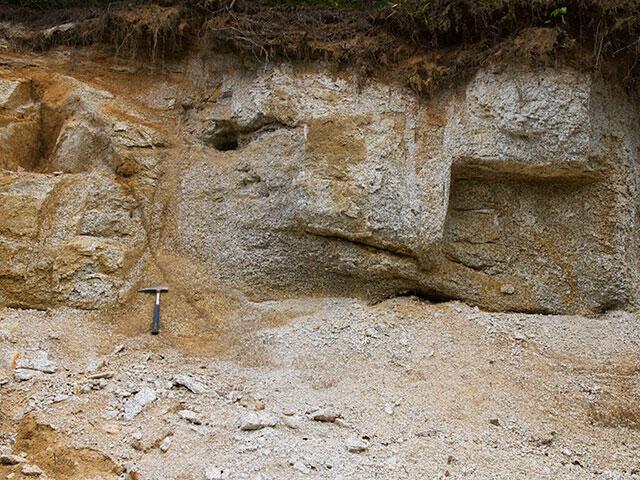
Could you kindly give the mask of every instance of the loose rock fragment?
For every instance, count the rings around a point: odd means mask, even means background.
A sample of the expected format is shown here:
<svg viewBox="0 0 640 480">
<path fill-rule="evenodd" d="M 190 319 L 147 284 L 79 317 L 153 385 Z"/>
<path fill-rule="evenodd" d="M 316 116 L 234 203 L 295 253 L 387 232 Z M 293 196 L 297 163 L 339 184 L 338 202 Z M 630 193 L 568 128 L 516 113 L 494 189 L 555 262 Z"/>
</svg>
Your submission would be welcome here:
<svg viewBox="0 0 640 480">
<path fill-rule="evenodd" d="M 501 286 L 500 291 L 502 294 L 509 295 L 513 295 L 515 292 L 515 288 L 513 285 L 509 284 L 505 284 Z"/>
<path fill-rule="evenodd" d="M 169 435 L 162 440 L 159 447 L 161 451 L 166 453 L 169 449 L 172 443 L 172 436 Z"/>
<path fill-rule="evenodd" d="M 44 472 L 38 467 L 34 465 L 29 464 L 25 464 L 22 468 L 22 474 L 26 476 L 38 477 L 42 475 L 43 475 Z"/>
<path fill-rule="evenodd" d="M 292 467 L 296 470 L 304 474 L 309 474 L 310 470 L 303 462 L 298 460 L 293 463 Z"/>
<path fill-rule="evenodd" d="M 105 372 L 100 372 L 92 374 L 87 377 L 89 379 L 109 379 L 111 378 L 116 374 L 112 371 L 103 371 Z"/>
<path fill-rule="evenodd" d="M 47 336 L 48 336 L 49 339 L 54 340 L 58 340 L 61 338 L 59 333 L 58 332 L 50 331 Z"/>
<path fill-rule="evenodd" d="M 37 371 L 25 369 L 18 369 L 14 371 L 14 376 L 17 380 L 22 381 L 27 381 L 42 375 L 42 373 Z"/>
<path fill-rule="evenodd" d="M 216 467 L 208 467 L 205 471 L 205 480 L 222 480 L 228 478 L 229 475 L 227 471 Z"/>
<path fill-rule="evenodd" d="M 18 369 L 33 370 L 49 374 L 55 373 L 58 367 L 56 363 L 49 360 L 47 351 L 37 351 L 32 353 L 20 356 L 16 362 L 15 367 Z"/>
<path fill-rule="evenodd" d="M 277 417 L 267 414 L 260 414 L 252 412 L 241 418 L 240 423 L 240 429 L 246 431 L 252 431 L 261 429 L 267 427 L 274 427 L 277 425 L 278 421 Z"/>
<path fill-rule="evenodd" d="M 25 458 L 21 456 L 12 454 L 1 454 L 0 457 L 0 465 L 4 465 L 9 466 L 19 464 L 27 462 Z"/>
<path fill-rule="evenodd" d="M 187 421 L 196 425 L 201 425 L 202 421 L 197 413 L 190 410 L 184 410 L 178 411 L 178 415 L 183 419 L 187 420 Z"/>
<path fill-rule="evenodd" d="M 297 416 L 285 416 L 283 420 L 284 425 L 288 428 L 295 430 L 299 429 L 302 425 L 301 417 Z"/>
<path fill-rule="evenodd" d="M 338 411 L 332 408 L 328 407 L 326 408 L 321 408 L 310 413 L 310 418 L 316 421 L 333 423 L 339 418 L 343 417 Z"/>
<path fill-rule="evenodd" d="M 141 412 L 146 406 L 155 401 L 157 397 L 155 391 L 147 387 L 144 387 L 126 402 L 124 408 L 124 420 L 131 420 Z"/>
<path fill-rule="evenodd" d="M 362 438 L 358 437 L 352 437 L 347 440 L 346 445 L 348 451 L 352 453 L 359 453 L 363 452 L 367 450 L 369 445 L 367 441 Z"/>
<path fill-rule="evenodd" d="M 491 418 L 490 420 L 489 418 L 489 423 L 492 425 L 496 426 L 500 426 L 500 422 L 499 419 L 495 418 Z"/>
<path fill-rule="evenodd" d="M 187 375 L 183 374 L 179 374 L 174 376 L 173 382 L 175 386 L 176 385 L 185 387 L 193 393 L 198 394 L 202 394 L 206 392 L 207 388 L 204 384 L 193 378 Z"/>
<path fill-rule="evenodd" d="M 113 356 L 123 351 L 125 347 L 124 344 L 118 344 L 111 353 L 112 357 Z"/>
</svg>

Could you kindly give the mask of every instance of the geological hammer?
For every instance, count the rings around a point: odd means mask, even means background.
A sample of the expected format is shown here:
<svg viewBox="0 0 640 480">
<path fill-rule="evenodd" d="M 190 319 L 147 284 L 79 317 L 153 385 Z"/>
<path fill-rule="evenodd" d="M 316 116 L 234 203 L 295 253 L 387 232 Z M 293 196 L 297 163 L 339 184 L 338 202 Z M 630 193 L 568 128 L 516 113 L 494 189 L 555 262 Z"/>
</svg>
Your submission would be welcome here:
<svg viewBox="0 0 640 480">
<path fill-rule="evenodd" d="M 155 293 L 156 297 L 152 323 L 151 328 L 151 334 L 156 335 L 159 333 L 160 309 L 160 298 L 162 293 L 168 292 L 168 287 L 164 286 L 155 286 L 144 288 L 139 290 L 139 292 L 144 293 Z"/>
</svg>

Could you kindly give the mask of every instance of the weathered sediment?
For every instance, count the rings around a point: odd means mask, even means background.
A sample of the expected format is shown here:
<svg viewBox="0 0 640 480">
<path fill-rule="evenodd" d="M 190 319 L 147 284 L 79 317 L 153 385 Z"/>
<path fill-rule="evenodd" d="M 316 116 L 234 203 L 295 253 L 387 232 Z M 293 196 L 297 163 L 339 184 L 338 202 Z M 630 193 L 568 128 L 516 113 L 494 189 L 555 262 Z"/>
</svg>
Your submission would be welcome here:
<svg viewBox="0 0 640 480">
<path fill-rule="evenodd" d="M 92 309 L 123 304 L 138 281 L 165 276 L 181 280 L 186 295 L 198 290 L 200 297 L 234 289 L 252 298 L 340 295 L 379 299 L 411 291 L 434 299 L 454 297 L 493 310 L 593 313 L 613 308 L 635 308 L 638 288 L 638 194 L 636 184 L 639 139 L 637 113 L 622 91 L 569 67 L 552 68 L 511 65 L 488 65 L 469 81 L 426 100 L 402 88 L 371 81 L 364 86 L 348 75 L 333 78 L 317 64 L 302 71 L 278 64 L 256 71 L 245 70 L 232 55 L 186 60 L 170 65 L 171 74 L 157 77 L 152 71 L 95 60 L 83 53 L 89 73 L 80 74 L 53 53 L 41 56 L 32 64 L 9 56 L 1 73 L 2 111 L 0 238 L 0 303 L 37 309 L 60 304 Z"/>
</svg>

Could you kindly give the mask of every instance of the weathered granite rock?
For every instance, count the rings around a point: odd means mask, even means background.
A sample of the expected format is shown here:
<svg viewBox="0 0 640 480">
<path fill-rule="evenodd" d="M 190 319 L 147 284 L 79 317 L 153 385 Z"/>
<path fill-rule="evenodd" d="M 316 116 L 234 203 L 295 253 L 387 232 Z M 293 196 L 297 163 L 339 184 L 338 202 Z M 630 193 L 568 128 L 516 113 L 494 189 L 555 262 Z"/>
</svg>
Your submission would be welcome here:
<svg viewBox="0 0 640 480">
<path fill-rule="evenodd" d="M 408 290 L 436 298 L 459 298 L 492 309 L 557 312 L 591 312 L 634 305 L 638 284 L 635 224 L 637 199 L 634 179 L 638 155 L 637 112 L 626 106 L 624 96 L 593 81 L 589 75 L 568 69 L 490 68 L 479 72 L 465 88 L 424 103 L 402 91 L 374 84 L 360 90 L 348 81 L 316 73 L 296 74 L 279 67 L 251 81 L 233 78 L 220 88 L 229 93 L 194 119 L 194 129 L 211 148 L 192 151 L 193 162 L 187 168 L 180 184 L 176 242 L 181 254 L 203 261 L 217 280 L 257 296 L 336 294 L 361 295 L 375 298 Z"/>
<path fill-rule="evenodd" d="M 638 114 L 622 92 L 571 68 L 535 68 L 528 66 L 487 66 L 468 82 L 425 101 L 398 87 L 372 82 L 363 85 L 348 76 L 332 78 L 317 67 L 300 72 L 283 65 L 248 73 L 232 56 L 182 64 L 180 82 L 159 84 L 150 76 L 146 93 L 128 94 L 102 78 L 100 87 L 57 73 L 35 89 L 31 80 L 10 78 L 0 81 L 0 198 L 0 304 L 40 308 L 56 304 L 98 309 L 118 302 L 140 278 L 161 277 L 181 282 L 183 297 L 198 292 L 198 302 L 185 297 L 185 302 L 200 312 L 208 310 L 206 296 L 234 288 L 254 299 L 297 296 L 346 295 L 377 299 L 409 292 L 435 299 L 456 298 L 495 310 L 585 313 L 637 306 L 638 280 Z"/>
<path fill-rule="evenodd" d="M 18 78 L 20 79 L 4 79 L 0 80 L 0 109 L 14 109 L 22 107 L 30 103 L 33 97 L 32 86 L 31 82 L 29 80 Z"/>
<path fill-rule="evenodd" d="M 137 393 L 128 399 L 124 406 L 123 418 L 128 421 L 129 421 L 136 417 L 146 407 L 157 399 L 157 395 L 155 391 L 148 387 L 142 387 Z"/>
<path fill-rule="evenodd" d="M 637 200 L 635 182 L 640 141 L 637 130 L 638 114 L 625 103 L 624 97 L 595 82 L 586 74 L 564 69 L 527 70 L 509 69 L 481 71 L 468 86 L 464 95 L 452 103 L 444 139 L 445 154 L 452 165 L 448 211 L 443 230 L 444 257 L 460 266 L 442 268 L 440 289 L 448 296 L 458 296 L 490 308 L 556 312 L 590 312 L 633 305 L 637 296 Z"/>
<path fill-rule="evenodd" d="M 97 173 L 86 175 L 61 175 L 6 173 L 0 175 L 0 241 L 0 302 L 10 305 L 34 308 L 45 308 L 57 305 L 68 305 L 83 308 L 98 308 L 118 300 L 119 290 L 125 283 L 127 273 L 140 253 L 145 237 L 140 220 L 134 209 L 135 203 L 127 192 L 108 175 Z"/>
<path fill-rule="evenodd" d="M 128 151 L 130 145 L 113 133 L 112 125 L 117 123 L 108 108 L 113 95 L 70 77 L 53 74 L 51 82 L 35 90 L 30 81 L 0 81 L 0 115 L 8 123 L 0 132 L 7 140 L 0 149 L 0 220 L 0 304 L 41 309 L 61 305 L 92 309 L 115 304 L 135 279 L 128 278 L 129 273 L 141 256 L 146 240 L 139 203 L 134 194 L 137 184 L 154 184 L 145 174 L 124 181 L 117 170 L 119 154 Z M 156 144 L 160 144 L 163 135 L 153 134 Z M 152 129 L 145 127 L 148 136 Z"/>
</svg>

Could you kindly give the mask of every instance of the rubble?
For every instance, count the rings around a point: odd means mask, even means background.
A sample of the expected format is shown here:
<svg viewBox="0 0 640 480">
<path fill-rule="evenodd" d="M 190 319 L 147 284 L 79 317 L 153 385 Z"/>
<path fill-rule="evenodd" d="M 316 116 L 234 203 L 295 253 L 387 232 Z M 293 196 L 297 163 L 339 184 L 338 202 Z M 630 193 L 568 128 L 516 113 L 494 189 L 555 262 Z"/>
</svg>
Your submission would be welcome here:
<svg viewBox="0 0 640 480">
<path fill-rule="evenodd" d="M 157 396 L 155 391 L 148 387 L 143 387 L 133 396 L 127 400 L 124 406 L 124 411 L 123 418 L 126 420 L 131 420 L 135 417 L 147 406 L 156 400 Z"/>
<path fill-rule="evenodd" d="M 195 394 L 204 394 L 207 390 L 207 386 L 190 376 L 185 374 L 178 374 L 173 378 L 174 385 L 182 386 L 189 390 Z"/>
<path fill-rule="evenodd" d="M 342 417 L 341 413 L 333 408 L 329 407 L 325 407 L 313 411 L 308 415 L 314 420 L 320 422 L 324 422 L 333 423 L 338 419 Z"/>
<path fill-rule="evenodd" d="M 251 412 L 242 416 L 240 420 L 240 429 L 246 431 L 252 431 L 259 430 L 266 427 L 275 427 L 278 423 L 278 418 L 273 415 L 262 413 L 257 413 Z"/>
</svg>

